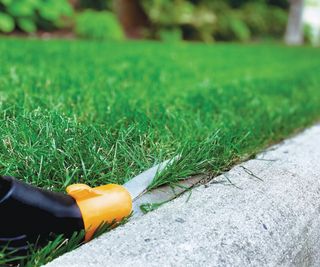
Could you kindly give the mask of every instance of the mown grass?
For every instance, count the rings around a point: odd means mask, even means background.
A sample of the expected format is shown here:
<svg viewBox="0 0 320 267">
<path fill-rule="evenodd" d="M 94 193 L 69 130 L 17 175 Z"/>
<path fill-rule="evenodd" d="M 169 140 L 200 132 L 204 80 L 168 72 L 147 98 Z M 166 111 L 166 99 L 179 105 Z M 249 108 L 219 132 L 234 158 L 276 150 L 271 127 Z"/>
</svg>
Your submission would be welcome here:
<svg viewBox="0 0 320 267">
<path fill-rule="evenodd" d="M 310 48 L 290 48 L 268 45 L 218 45 L 210 46 L 198 44 L 167 45 L 156 43 L 94 43 L 74 41 L 52 41 L 0 39 L 0 171 L 2 175 L 12 175 L 39 186 L 61 191 L 70 183 L 83 182 L 95 185 L 112 182 L 122 183 L 155 163 L 182 153 L 181 161 L 171 168 L 170 173 L 156 183 L 174 182 L 191 174 L 204 172 L 217 173 L 234 161 L 253 153 L 271 142 L 279 140 L 296 129 L 306 126 L 320 117 L 320 50 Z"/>
<path fill-rule="evenodd" d="M 83 182 L 93 186 L 108 183 L 123 183 L 155 163 L 182 154 L 181 158 L 154 181 L 153 187 L 166 183 L 174 183 L 193 174 L 205 173 L 215 175 L 227 169 L 236 162 L 251 156 L 269 144 L 275 142 L 320 119 L 320 50 L 306 47 L 290 48 L 279 45 L 199 44 L 168 44 L 141 42 L 113 43 L 53 40 L 49 41 L 9 39 L 0 39 L 0 173 L 17 177 L 35 185 L 62 192 L 68 184 Z"/>
</svg>

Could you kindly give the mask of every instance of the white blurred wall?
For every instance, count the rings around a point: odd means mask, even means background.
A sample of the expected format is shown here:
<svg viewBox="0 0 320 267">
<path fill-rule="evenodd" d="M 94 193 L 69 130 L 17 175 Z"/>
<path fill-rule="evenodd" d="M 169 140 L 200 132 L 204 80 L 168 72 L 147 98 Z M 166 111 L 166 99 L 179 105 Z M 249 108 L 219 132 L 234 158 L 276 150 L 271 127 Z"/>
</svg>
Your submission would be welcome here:
<svg viewBox="0 0 320 267">
<path fill-rule="evenodd" d="M 309 26 L 311 30 L 312 35 L 312 39 L 311 40 L 314 45 L 320 45 L 320 0 L 305 0 L 305 5 L 303 14 L 303 18 L 304 24 Z"/>
</svg>

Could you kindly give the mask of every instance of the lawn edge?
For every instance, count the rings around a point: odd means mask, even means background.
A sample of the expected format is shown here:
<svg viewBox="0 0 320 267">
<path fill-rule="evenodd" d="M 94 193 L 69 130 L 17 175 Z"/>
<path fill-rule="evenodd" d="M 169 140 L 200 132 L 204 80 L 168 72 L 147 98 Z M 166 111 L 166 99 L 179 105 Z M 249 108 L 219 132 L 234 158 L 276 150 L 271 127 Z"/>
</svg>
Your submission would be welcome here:
<svg viewBox="0 0 320 267">
<path fill-rule="evenodd" d="M 222 229 L 229 238 L 227 249 L 236 245 L 241 241 L 235 237 L 240 236 L 250 243 L 239 250 L 232 256 L 238 259 L 241 264 L 245 263 L 245 254 L 254 253 L 250 256 L 252 261 L 261 264 L 268 259 L 268 263 L 278 264 L 282 261 L 287 264 L 316 261 L 320 259 L 318 253 L 320 245 L 320 233 L 317 229 L 320 217 L 316 211 L 320 206 L 320 184 L 316 182 L 320 177 L 320 166 L 316 160 L 320 155 L 319 144 L 320 125 L 318 124 L 293 137 L 281 143 L 268 148 L 254 159 L 244 162 L 234 167 L 229 171 L 219 176 L 208 184 L 197 188 L 192 191 L 191 197 L 186 194 L 167 204 L 158 210 L 139 219 L 131 222 L 72 252 L 64 255 L 46 266 L 52 267 L 59 266 L 87 266 L 95 260 L 97 266 L 101 264 L 115 264 L 114 260 L 121 255 L 124 263 L 146 264 L 144 255 L 150 257 L 154 260 L 157 255 L 152 253 L 152 249 L 146 249 L 141 257 L 134 253 L 139 248 L 152 248 L 154 244 L 142 244 L 137 241 L 146 236 L 150 239 L 158 237 L 157 243 L 163 248 L 163 252 L 156 253 L 168 253 L 168 261 L 176 259 L 161 245 L 166 244 L 163 231 L 169 231 L 166 221 L 170 221 L 172 227 L 184 227 L 184 223 L 190 226 L 190 236 L 194 227 L 192 220 L 198 218 L 197 214 L 201 209 L 196 210 L 190 208 L 190 217 L 185 216 L 189 205 L 193 205 L 196 201 L 206 203 L 208 199 L 201 199 L 202 192 L 207 197 L 209 196 L 205 193 L 208 189 L 217 193 L 216 198 L 224 197 L 226 193 L 231 194 L 235 199 L 236 203 L 232 203 L 232 198 L 227 201 L 230 205 L 239 206 L 239 199 L 245 202 L 248 207 L 260 203 L 258 210 L 244 207 L 243 212 L 251 218 L 249 222 L 240 218 L 240 225 L 232 235 L 228 225 L 221 229 L 215 230 L 219 233 Z M 266 205 L 257 198 L 255 203 L 252 199 L 247 199 L 245 194 L 240 194 L 247 187 L 261 198 L 265 197 L 258 191 L 263 189 L 265 194 L 269 195 L 269 199 L 265 199 Z M 180 250 L 179 235 L 176 233 L 177 238 L 168 238 L 176 244 L 170 248 L 179 255 Z M 211 247 L 215 247 L 216 251 L 208 256 L 215 258 L 223 252 L 218 245 L 218 241 L 212 241 Z M 213 217 L 204 231 L 211 231 L 218 217 Z M 245 224 L 242 223 L 253 224 L 249 232 L 245 232 Z M 282 194 L 276 194 L 269 190 L 279 187 Z M 276 184 L 284 181 L 291 185 L 287 188 Z M 106 249 L 106 244 L 108 244 L 106 255 L 98 255 L 97 252 Z M 260 223 L 260 228 L 256 230 L 257 222 L 262 219 L 268 222 Z M 215 207 L 214 212 L 218 214 L 222 207 Z M 96 253 L 90 257 L 84 258 L 83 254 L 88 256 L 92 251 Z M 71 259 L 80 259 L 78 263 L 72 264 Z M 233 186 L 224 186 L 227 181 L 232 182 Z M 224 254 L 226 260 L 231 260 L 232 252 L 230 256 Z M 198 240 L 198 245 L 205 245 L 205 241 Z M 292 201 L 282 200 L 284 194 Z M 158 257 L 155 263 L 160 264 L 162 259 Z M 298 195 L 305 196 L 304 200 L 299 199 Z M 276 175 L 280 175 L 283 179 L 277 179 Z M 218 200 L 210 200 L 217 205 Z M 194 252 L 188 256 L 194 258 Z M 272 230 L 274 237 L 269 237 Z M 272 157 L 280 157 L 273 161 Z M 129 245 L 135 243 L 130 250 Z M 260 244 L 258 249 L 254 244 Z M 283 213 L 287 214 L 287 217 L 283 217 Z M 279 247 L 274 246 L 276 241 Z M 306 179 L 300 179 L 302 175 Z M 201 255 L 205 258 L 209 255 Z M 230 217 L 231 221 L 236 218 Z M 120 240 L 125 243 L 120 244 Z M 277 221 L 281 223 L 272 223 Z M 313 244 L 311 248 L 309 243 Z M 196 236 L 192 237 L 197 240 Z M 187 264 L 191 262 L 183 262 Z"/>
</svg>

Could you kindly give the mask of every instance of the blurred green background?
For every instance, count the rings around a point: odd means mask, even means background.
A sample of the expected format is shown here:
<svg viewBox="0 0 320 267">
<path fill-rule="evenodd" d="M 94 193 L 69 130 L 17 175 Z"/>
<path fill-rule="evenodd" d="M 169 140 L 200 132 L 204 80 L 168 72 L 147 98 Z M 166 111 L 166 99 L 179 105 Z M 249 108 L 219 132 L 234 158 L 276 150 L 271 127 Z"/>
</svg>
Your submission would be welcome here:
<svg viewBox="0 0 320 267">
<path fill-rule="evenodd" d="M 0 0 L 0 34 L 13 35 L 34 35 L 48 37 L 82 38 L 100 40 L 121 40 L 125 38 L 142 39 L 150 39 L 174 42 L 182 40 L 210 42 L 219 41 L 236 41 L 240 42 L 274 40 L 283 39 L 290 14 L 290 6 L 296 5 L 295 10 L 303 8 L 303 0 Z M 304 35 L 304 39 L 308 41 L 311 30 L 307 27 L 301 30 L 299 25 L 302 19 L 302 12 L 295 12 L 291 21 L 293 34 Z M 297 37 L 301 43 L 301 37 Z"/>
<path fill-rule="evenodd" d="M 83 38 L 105 40 L 120 40 L 126 38 L 144 38 L 168 41 L 190 40 L 210 42 L 217 41 L 244 41 L 281 38 L 284 34 L 287 21 L 289 4 L 286 0 L 260 0 L 256 1 L 244 0 L 230 0 L 226 1 L 218 0 L 121 0 L 28 0 L 0 0 L 0 31 L 4 34 L 20 34 L 24 33 L 33 34 L 40 34 L 49 33 L 59 36 L 78 37 Z"/>
</svg>

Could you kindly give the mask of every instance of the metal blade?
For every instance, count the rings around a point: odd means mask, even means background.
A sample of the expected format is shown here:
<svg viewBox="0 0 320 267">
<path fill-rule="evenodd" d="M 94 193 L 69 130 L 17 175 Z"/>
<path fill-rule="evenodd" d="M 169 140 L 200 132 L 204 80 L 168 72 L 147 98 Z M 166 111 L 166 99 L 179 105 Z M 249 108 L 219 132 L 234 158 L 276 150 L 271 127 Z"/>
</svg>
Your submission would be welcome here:
<svg viewBox="0 0 320 267">
<path fill-rule="evenodd" d="M 139 196 L 143 193 L 144 193 L 155 177 L 157 173 L 161 171 L 173 161 L 174 160 L 167 160 L 143 172 L 129 181 L 123 185 L 130 193 L 133 200 Z"/>
</svg>

